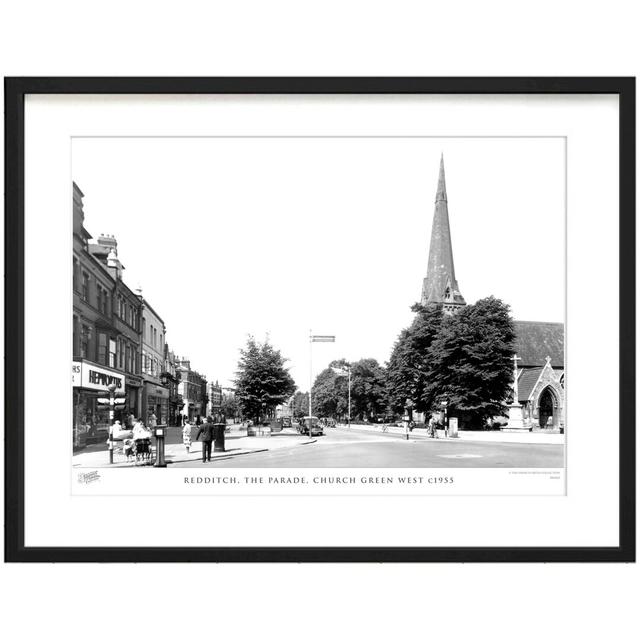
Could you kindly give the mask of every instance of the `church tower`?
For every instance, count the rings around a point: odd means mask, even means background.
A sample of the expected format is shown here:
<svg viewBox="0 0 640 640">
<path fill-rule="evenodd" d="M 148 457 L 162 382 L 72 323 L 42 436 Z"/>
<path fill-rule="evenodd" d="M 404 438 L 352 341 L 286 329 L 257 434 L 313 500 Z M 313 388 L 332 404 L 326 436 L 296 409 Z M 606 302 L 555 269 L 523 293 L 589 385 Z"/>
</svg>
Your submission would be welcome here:
<svg viewBox="0 0 640 640">
<path fill-rule="evenodd" d="M 452 314 L 466 304 L 460 292 L 455 276 L 452 247 L 449 223 L 447 198 L 443 157 L 441 157 L 438 184 L 435 202 L 435 209 L 433 218 L 427 275 L 423 282 L 421 301 L 422 306 L 432 303 L 442 304 L 444 313 Z"/>
</svg>

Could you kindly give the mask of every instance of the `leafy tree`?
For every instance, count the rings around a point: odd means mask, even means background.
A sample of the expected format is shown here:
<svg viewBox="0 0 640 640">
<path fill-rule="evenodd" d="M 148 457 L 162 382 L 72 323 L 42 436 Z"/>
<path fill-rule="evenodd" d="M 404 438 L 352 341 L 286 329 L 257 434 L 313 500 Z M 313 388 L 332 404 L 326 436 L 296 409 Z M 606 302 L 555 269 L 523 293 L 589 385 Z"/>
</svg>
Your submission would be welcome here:
<svg viewBox="0 0 640 640">
<path fill-rule="evenodd" d="M 424 412 L 429 411 L 432 399 L 425 395 L 431 365 L 428 353 L 433 342 L 439 334 L 443 319 L 442 306 L 434 304 L 423 306 L 418 304 L 411 307 L 416 315 L 410 327 L 401 332 L 394 346 L 387 368 L 386 386 L 388 406 L 395 413 L 402 413 L 408 400 L 412 401 L 415 411 Z"/>
<path fill-rule="evenodd" d="M 372 419 L 379 414 L 384 413 L 386 405 L 386 371 L 376 360 L 371 358 L 359 360 L 351 365 L 351 392 L 352 418 L 367 418 Z"/>
<path fill-rule="evenodd" d="M 315 379 L 312 390 L 312 409 L 315 415 L 322 417 L 339 417 L 347 414 L 348 404 L 348 385 L 346 377 L 336 373 L 333 369 L 341 369 L 350 365 L 343 359 L 331 361 L 329 366 L 320 373 Z"/>
<path fill-rule="evenodd" d="M 449 404 L 449 413 L 459 417 L 462 422 L 472 427 L 480 427 L 488 417 L 503 414 L 505 402 L 510 394 L 512 382 L 512 358 L 515 335 L 508 305 L 492 296 L 466 306 L 453 316 L 443 317 L 441 328 L 427 351 L 428 370 L 422 398 L 424 405 L 433 409 L 438 408 L 441 401 L 446 398 Z"/>
<path fill-rule="evenodd" d="M 236 382 L 236 396 L 244 415 L 258 421 L 271 413 L 277 405 L 283 403 L 292 395 L 296 388 L 294 381 L 285 366 L 286 359 L 267 340 L 263 343 L 257 342 L 251 335 L 247 341 L 246 347 L 241 350 Z"/>
<path fill-rule="evenodd" d="M 237 397 L 233 396 L 224 396 L 222 400 L 221 409 L 222 412 L 226 418 L 232 418 L 235 422 L 240 416 L 241 412 L 239 403 Z"/>
<path fill-rule="evenodd" d="M 299 418 L 308 415 L 308 392 L 295 391 L 296 392 L 293 398 L 293 414 L 295 418 Z"/>
</svg>

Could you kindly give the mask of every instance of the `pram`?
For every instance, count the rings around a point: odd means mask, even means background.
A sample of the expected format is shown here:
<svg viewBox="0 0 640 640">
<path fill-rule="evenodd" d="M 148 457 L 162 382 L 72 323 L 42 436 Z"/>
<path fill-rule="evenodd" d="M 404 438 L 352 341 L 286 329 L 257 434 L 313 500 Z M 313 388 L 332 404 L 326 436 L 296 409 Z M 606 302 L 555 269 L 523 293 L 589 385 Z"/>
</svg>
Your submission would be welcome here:
<svg viewBox="0 0 640 640">
<path fill-rule="evenodd" d="M 142 439 L 138 439 L 134 441 L 134 449 L 135 453 L 136 461 L 141 460 L 150 460 L 152 451 L 151 446 L 151 442 L 149 438 L 144 438 Z"/>
</svg>

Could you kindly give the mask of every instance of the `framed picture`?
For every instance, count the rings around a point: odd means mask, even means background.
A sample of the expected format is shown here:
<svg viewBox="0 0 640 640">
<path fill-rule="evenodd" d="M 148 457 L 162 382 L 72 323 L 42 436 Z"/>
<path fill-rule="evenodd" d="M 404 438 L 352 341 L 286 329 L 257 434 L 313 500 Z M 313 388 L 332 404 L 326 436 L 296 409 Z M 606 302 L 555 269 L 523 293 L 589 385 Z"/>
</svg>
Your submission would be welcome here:
<svg viewBox="0 0 640 640">
<path fill-rule="evenodd" d="M 635 561 L 635 80 L 631 78 L 7 78 L 5 82 L 6 352 L 6 555 L 7 561 L 268 562 Z"/>
</svg>

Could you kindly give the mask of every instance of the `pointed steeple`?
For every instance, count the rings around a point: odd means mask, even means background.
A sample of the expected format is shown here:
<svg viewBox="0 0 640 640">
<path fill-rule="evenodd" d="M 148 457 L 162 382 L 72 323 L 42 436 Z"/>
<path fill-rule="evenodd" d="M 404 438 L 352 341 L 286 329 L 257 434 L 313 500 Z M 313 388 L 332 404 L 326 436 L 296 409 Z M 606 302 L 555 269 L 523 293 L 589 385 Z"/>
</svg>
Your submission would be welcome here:
<svg viewBox="0 0 640 640">
<path fill-rule="evenodd" d="M 447 201 L 445 177 L 443 155 L 441 152 L 440 167 L 439 172 L 438 185 L 436 195 L 436 202 L 441 201 Z"/>
<path fill-rule="evenodd" d="M 445 312 L 451 313 L 466 303 L 460 292 L 455 274 L 449 220 L 443 156 L 441 156 L 440 167 L 431 235 L 428 264 L 427 275 L 423 282 L 421 301 L 423 305 L 431 303 L 442 304 Z"/>
</svg>

